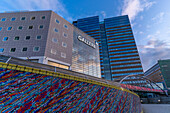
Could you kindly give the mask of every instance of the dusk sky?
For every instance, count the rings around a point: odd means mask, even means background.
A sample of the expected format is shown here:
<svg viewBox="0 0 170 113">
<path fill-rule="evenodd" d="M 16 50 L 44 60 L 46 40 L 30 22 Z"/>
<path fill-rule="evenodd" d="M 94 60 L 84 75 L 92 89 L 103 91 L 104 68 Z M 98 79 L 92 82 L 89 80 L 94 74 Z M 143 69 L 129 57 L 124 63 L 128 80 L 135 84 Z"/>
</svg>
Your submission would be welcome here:
<svg viewBox="0 0 170 113">
<path fill-rule="evenodd" d="M 145 71 L 150 67 L 156 63 L 160 59 L 170 59 L 170 4 L 170 0 L 0 0 L 0 12 L 11 11 L 18 11 L 27 10 L 31 11 L 42 10 L 52 10 L 70 22 L 82 18 L 92 16 L 99 15 L 101 21 L 106 18 L 123 15 L 129 15 L 129 16 L 133 30 L 134 35 L 139 52 L 143 67 L 144 71 Z"/>
</svg>

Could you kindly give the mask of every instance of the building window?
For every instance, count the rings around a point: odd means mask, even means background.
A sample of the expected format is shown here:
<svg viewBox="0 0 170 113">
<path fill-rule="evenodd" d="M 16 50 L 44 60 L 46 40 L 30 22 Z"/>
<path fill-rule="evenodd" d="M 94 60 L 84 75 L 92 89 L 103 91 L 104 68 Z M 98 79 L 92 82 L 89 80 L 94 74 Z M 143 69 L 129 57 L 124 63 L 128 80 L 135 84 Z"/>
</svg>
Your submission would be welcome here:
<svg viewBox="0 0 170 113">
<path fill-rule="evenodd" d="M 29 26 L 28 29 L 33 29 L 33 26 Z"/>
<path fill-rule="evenodd" d="M 56 23 L 58 23 L 59 25 L 60 21 L 56 19 Z"/>
<path fill-rule="evenodd" d="M 19 36 L 17 36 L 13 39 L 15 40 L 19 40 Z"/>
<path fill-rule="evenodd" d="M 57 43 L 59 41 L 55 38 L 54 38 L 51 40 L 55 43 Z"/>
<path fill-rule="evenodd" d="M 36 52 L 38 52 L 40 49 L 40 47 L 34 47 L 33 51 Z"/>
<path fill-rule="evenodd" d="M 6 21 L 6 18 L 2 18 L 1 21 Z"/>
<path fill-rule="evenodd" d="M 26 40 L 30 40 L 30 36 L 26 36 Z"/>
<path fill-rule="evenodd" d="M 66 58 L 66 54 L 62 52 L 61 51 L 61 56 L 62 58 Z"/>
<path fill-rule="evenodd" d="M 67 46 L 67 44 L 63 42 L 62 41 L 62 46 L 66 48 Z"/>
<path fill-rule="evenodd" d="M 0 32 L 2 29 L 2 27 L 0 27 Z"/>
<path fill-rule="evenodd" d="M 21 30 L 24 28 L 21 26 L 19 26 L 18 29 Z"/>
<path fill-rule="evenodd" d="M 42 16 L 41 19 L 45 19 L 45 16 Z"/>
<path fill-rule="evenodd" d="M 15 52 L 16 50 L 16 48 L 11 48 L 10 52 Z"/>
<path fill-rule="evenodd" d="M 8 39 L 8 37 L 4 37 L 2 41 L 7 41 Z"/>
<path fill-rule="evenodd" d="M 40 34 L 39 36 L 36 37 L 36 39 L 40 40 L 41 38 Z"/>
<path fill-rule="evenodd" d="M 8 27 L 7 29 L 8 31 L 12 30 L 12 27 Z"/>
<path fill-rule="evenodd" d="M 62 36 L 67 37 L 67 34 L 65 33 L 62 34 L 64 35 Z"/>
<path fill-rule="evenodd" d="M 15 18 L 11 18 L 11 21 L 15 21 L 17 19 Z"/>
<path fill-rule="evenodd" d="M 43 25 L 41 25 L 40 24 L 39 29 L 43 29 Z"/>
<path fill-rule="evenodd" d="M 31 20 L 35 20 L 35 17 L 31 17 Z"/>
<path fill-rule="evenodd" d="M 27 18 L 25 17 L 21 17 L 21 20 L 25 20 Z"/>
<path fill-rule="evenodd" d="M 57 32 L 58 32 L 58 29 L 55 28 L 54 31 Z"/>
<path fill-rule="evenodd" d="M 68 28 L 68 26 L 64 24 L 64 26 L 67 30 Z"/>
<path fill-rule="evenodd" d="M 4 52 L 4 48 L 0 48 L 0 53 Z"/>
<path fill-rule="evenodd" d="M 57 53 L 57 51 L 53 49 L 51 49 L 51 54 L 52 54 L 56 55 Z"/>
<path fill-rule="evenodd" d="M 27 51 L 27 47 L 25 47 L 21 50 L 23 51 Z"/>
</svg>

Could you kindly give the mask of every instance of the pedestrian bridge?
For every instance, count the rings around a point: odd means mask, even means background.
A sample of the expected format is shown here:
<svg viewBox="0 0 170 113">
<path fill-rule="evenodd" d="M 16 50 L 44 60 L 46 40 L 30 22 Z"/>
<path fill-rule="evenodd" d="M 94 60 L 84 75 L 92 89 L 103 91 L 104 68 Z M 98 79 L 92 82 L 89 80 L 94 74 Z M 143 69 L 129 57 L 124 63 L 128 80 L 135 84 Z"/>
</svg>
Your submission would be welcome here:
<svg viewBox="0 0 170 113">
<path fill-rule="evenodd" d="M 133 85 L 125 84 L 121 84 L 121 87 L 135 91 L 146 92 L 151 92 L 156 93 L 160 92 L 158 93 L 163 93 L 163 91 L 159 89 L 152 89 L 150 88 L 137 86 Z"/>
</svg>

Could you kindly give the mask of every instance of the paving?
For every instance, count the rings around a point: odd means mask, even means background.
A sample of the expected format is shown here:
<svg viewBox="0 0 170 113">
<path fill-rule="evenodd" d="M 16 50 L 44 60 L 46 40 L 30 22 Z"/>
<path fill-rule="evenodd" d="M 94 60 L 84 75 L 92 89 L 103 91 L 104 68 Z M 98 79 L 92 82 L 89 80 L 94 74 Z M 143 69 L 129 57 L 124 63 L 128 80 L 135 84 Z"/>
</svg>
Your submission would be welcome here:
<svg viewBox="0 0 170 113">
<path fill-rule="evenodd" d="M 143 113 L 170 113 L 170 104 L 142 104 Z"/>
</svg>

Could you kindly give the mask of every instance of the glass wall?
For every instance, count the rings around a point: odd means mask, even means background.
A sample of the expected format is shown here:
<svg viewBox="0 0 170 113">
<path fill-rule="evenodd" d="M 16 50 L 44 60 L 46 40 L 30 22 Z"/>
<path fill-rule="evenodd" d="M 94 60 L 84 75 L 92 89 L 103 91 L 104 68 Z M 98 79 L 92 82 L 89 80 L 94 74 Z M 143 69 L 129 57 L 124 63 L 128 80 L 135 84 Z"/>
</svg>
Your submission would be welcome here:
<svg viewBox="0 0 170 113">
<path fill-rule="evenodd" d="M 89 75 L 95 76 L 97 77 L 101 77 L 100 67 L 99 54 L 99 48 L 97 42 L 92 38 L 76 28 L 75 27 L 73 34 L 73 41 L 72 58 L 72 63 L 71 68 L 74 72 L 75 71 Z M 77 37 L 79 37 L 83 40 L 81 40 Z"/>
</svg>

